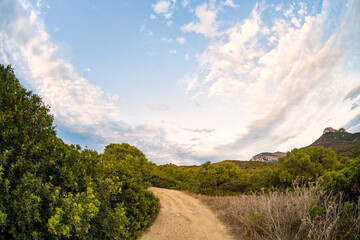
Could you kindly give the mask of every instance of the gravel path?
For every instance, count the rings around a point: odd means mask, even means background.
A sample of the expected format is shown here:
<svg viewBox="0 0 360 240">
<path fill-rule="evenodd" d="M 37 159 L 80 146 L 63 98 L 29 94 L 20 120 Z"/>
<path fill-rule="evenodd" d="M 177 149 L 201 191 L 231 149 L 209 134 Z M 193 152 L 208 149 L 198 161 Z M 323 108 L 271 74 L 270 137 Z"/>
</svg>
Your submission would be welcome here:
<svg viewBox="0 0 360 240">
<path fill-rule="evenodd" d="M 179 191 L 153 187 L 148 190 L 153 192 L 160 200 L 161 207 L 159 215 L 153 224 L 138 240 L 217 240 L 228 240 L 233 239 L 228 233 L 224 225 L 222 225 L 213 212 L 198 200 L 184 193 Z"/>
</svg>

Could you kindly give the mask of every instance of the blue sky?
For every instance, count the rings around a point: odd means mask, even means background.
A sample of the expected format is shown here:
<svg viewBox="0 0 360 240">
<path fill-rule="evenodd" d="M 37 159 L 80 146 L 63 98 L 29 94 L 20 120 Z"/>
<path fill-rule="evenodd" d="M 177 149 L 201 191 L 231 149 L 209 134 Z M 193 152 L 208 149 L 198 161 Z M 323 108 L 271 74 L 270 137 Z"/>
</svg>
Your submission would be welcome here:
<svg viewBox="0 0 360 240">
<path fill-rule="evenodd" d="M 192 0 L 155 0 L 151 1 L 133 0 L 111 1 L 87 0 L 0 0 L 0 61 L 5 64 L 11 64 L 24 86 L 38 93 L 50 107 L 55 119 L 58 136 L 68 143 L 79 144 L 102 152 L 106 144 L 127 142 L 140 148 L 152 162 L 161 164 L 170 162 L 185 165 L 229 159 L 247 160 L 257 153 L 267 151 L 286 151 L 308 145 L 321 135 L 324 127 L 345 128 L 351 132 L 360 131 L 360 56 L 359 0 L 297 1 Z"/>
</svg>

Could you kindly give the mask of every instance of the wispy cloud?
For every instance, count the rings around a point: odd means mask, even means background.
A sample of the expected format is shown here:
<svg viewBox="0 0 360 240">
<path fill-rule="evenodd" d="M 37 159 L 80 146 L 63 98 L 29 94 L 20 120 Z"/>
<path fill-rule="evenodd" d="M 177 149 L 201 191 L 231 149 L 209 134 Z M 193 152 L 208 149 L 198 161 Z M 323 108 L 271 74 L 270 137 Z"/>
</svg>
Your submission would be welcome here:
<svg viewBox="0 0 360 240">
<path fill-rule="evenodd" d="M 182 53 L 188 61 L 197 58 L 199 70 L 187 74 L 183 80 L 190 104 L 200 106 L 184 107 L 179 111 L 176 105 L 159 104 L 148 111 L 163 116 L 163 121 L 153 121 L 131 124 L 124 119 L 124 114 L 118 105 L 119 96 L 105 92 L 84 78 L 64 55 L 61 48 L 52 41 L 42 18 L 41 8 L 24 0 L 2 0 L 0 4 L 2 11 L 0 21 L 0 59 L 15 66 L 15 72 L 21 72 L 21 79 L 26 79 L 51 107 L 59 128 L 84 136 L 92 136 L 104 145 L 113 142 L 127 142 L 140 148 L 153 161 L 158 163 L 171 162 L 182 164 L 194 164 L 206 160 L 247 159 L 260 151 L 288 150 L 294 147 L 305 146 L 321 134 L 323 128 L 330 126 L 337 128 L 344 126 L 350 129 L 359 129 L 360 101 L 358 58 L 360 46 L 360 27 L 359 0 L 336 1 L 326 1 L 317 9 L 308 9 L 306 4 L 284 4 L 280 6 L 269 6 L 265 3 L 257 4 L 246 19 L 223 27 L 220 21 L 220 1 L 211 1 L 198 5 L 193 13 L 197 20 L 188 22 L 180 29 L 184 32 L 192 32 L 204 35 L 210 41 L 203 52 L 197 55 L 189 51 Z M 152 5 L 154 12 L 167 21 L 174 21 L 175 1 L 161 0 Z M 276 13 L 269 25 L 264 23 L 262 19 L 270 13 Z M 177 38 L 177 43 L 182 44 L 186 39 Z M 187 7 L 190 1 L 182 1 Z M 172 43 L 178 35 L 172 36 Z M 143 26 L 139 31 L 146 32 Z M 178 26 L 176 21 L 172 29 Z M 233 1 L 222 1 L 229 4 Z M 176 121 L 181 114 L 181 120 Z"/>
<path fill-rule="evenodd" d="M 187 7 L 190 3 L 190 1 L 188 0 L 182 0 L 181 4 L 183 8 L 184 6 L 184 8 Z"/>
<path fill-rule="evenodd" d="M 184 37 L 180 37 L 175 40 L 180 44 L 184 44 L 186 40 Z"/>
<path fill-rule="evenodd" d="M 233 1 L 234 0 L 228 0 L 220 2 L 221 5 L 227 6 L 235 8 L 238 7 Z"/>
<path fill-rule="evenodd" d="M 349 46 L 358 46 L 360 41 L 359 28 L 354 23 L 360 21 L 359 8 L 359 1 L 324 1 L 322 8 L 320 13 L 309 15 L 305 5 L 292 5 L 283 12 L 284 18 L 297 19 L 288 21 L 281 17 L 274 18 L 272 27 L 265 26 L 261 19 L 264 11 L 269 10 L 270 6 L 265 7 L 257 5 L 248 18 L 219 33 L 217 38 L 210 42 L 207 48 L 198 58 L 199 70 L 192 75 L 188 75 L 186 90 L 196 96 L 199 92 L 206 93 L 208 98 L 216 98 L 233 105 L 234 109 L 239 109 L 247 118 L 246 132 L 239 134 L 233 143 L 225 144 L 215 150 L 224 153 L 241 158 L 246 156 L 255 149 L 265 151 L 284 150 L 309 144 L 322 133 L 318 130 L 330 125 L 336 127 L 344 126 L 349 120 L 357 116 L 360 112 L 360 108 L 356 108 L 350 111 L 352 104 L 344 100 L 348 93 L 347 100 L 358 93 L 357 86 L 360 79 L 357 75 L 348 76 L 345 67 L 348 60 L 356 55 Z M 333 17 L 332 12 L 335 8 L 341 10 L 337 18 Z"/>
<path fill-rule="evenodd" d="M 164 42 L 168 43 L 169 44 L 173 42 L 173 39 L 171 38 L 162 37 L 164 38 L 160 39 Z"/>
</svg>

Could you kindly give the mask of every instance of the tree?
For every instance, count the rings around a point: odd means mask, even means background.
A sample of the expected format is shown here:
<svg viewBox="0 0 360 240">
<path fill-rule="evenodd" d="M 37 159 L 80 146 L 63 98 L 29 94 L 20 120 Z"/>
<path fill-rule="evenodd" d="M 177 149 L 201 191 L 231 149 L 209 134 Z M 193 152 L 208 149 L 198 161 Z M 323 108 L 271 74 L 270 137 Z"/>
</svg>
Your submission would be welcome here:
<svg viewBox="0 0 360 240">
<path fill-rule="evenodd" d="M 290 183 L 297 178 L 302 178 L 307 181 L 307 180 L 314 181 L 319 176 L 323 175 L 325 172 L 333 170 L 340 164 L 336 158 L 336 154 L 330 149 L 325 149 L 321 146 L 319 147 L 310 147 L 306 149 L 294 149 L 290 152 L 288 152 L 286 157 L 279 158 L 279 163 L 281 167 L 280 173 L 279 177 L 281 182 L 286 183 Z"/>
<path fill-rule="evenodd" d="M 353 160 L 349 164 L 339 171 L 334 171 L 326 173 L 323 177 L 324 181 L 324 185 L 329 189 L 335 189 L 337 193 L 340 191 L 345 193 L 346 197 L 351 200 L 359 200 L 360 192 L 360 156 Z"/>
<path fill-rule="evenodd" d="M 199 191 L 203 193 L 208 193 L 217 191 L 219 194 L 221 191 L 242 190 L 242 185 L 244 185 L 246 176 L 245 171 L 231 162 L 223 162 L 212 164 L 209 162 L 205 162 L 207 163 L 202 164 L 195 174 L 195 178 L 199 183 Z"/>
<path fill-rule="evenodd" d="M 2 171 L 1 182 L 0 209 L 3 215 L 6 215 L 6 219 L 1 226 L 1 230 L 3 238 L 9 238 L 22 239 L 28 236 L 35 235 L 40 236 L 39 232 L 43 232 L 43 237 L 48 235 L 47 233 L 46 224 L 41 224 L 50 214 L 49 204 L 51 204 L 50 193 L 55 190 L 49 177 L 53 175 L 59 175 L 56 166 L 59 162 L 58 153 L 55 149 L 63 142 L 56 138 L 56 134 L 52 125 L 53 118 L 49 113 L 49 108 L 45 106 L 39 96 L 28 91 L 23 88 L 14 74 L 13 69 L 9 66 L 0 65 L 0 164 Z"/>
<path fill-rule="evenodd" d="M 108 146 L 105 154 L 99 154 L 95 151 L 84 149 L 77 145 L 66 145 L 61 139 L 57 138 L 49 108 L 44 104 L 39 96 L 28 91 L 21 86 L 11 67 L 0 65 L 0 239 L 136 239 L 149 224 L 159 208 L 159 203 L 153 194 L 145 190 L 146 186 L 142 179 L 144 163 L 148 163 L 144 154 L 139 150 L 127 144 L 118 146 L 113 144 Z M 116 156 L 110 153 L 112 149 L 120 155 Z"/>
</svg>

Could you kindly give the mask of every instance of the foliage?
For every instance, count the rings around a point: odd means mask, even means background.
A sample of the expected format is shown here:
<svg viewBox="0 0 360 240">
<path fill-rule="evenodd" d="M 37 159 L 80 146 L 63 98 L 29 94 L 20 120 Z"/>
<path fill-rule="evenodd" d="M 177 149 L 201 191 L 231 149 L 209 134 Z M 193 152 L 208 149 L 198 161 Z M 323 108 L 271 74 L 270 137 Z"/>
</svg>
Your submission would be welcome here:
<svg viewBox="0 0 360 240">
<path fill-rule="evenodd" d="M 149 162 L 146 158 L 145 154 L 144 154 L 137 148 L 126 143 L 122 143 L 124 144 L 111 144 L 107 145 L 105 149 L 104 154 L 109 155 L 114 155 L 118 162 L 119 161 L 125 161 L 134 173 L 139 173 L 141 177 L 145 178 L 150 175 L 150 171 L 151 172 L 154 165 L 153 163 Z"/>
<path fill-rule="evenodd" d="M 164 164 L 166 165 L 155 166 L 152 171 L 151 176 L 147 180 L 154 186 L 167 188 L 172 189 L 184 190 L 188 190 L 196 192 L 196 187 L 197 189 L 198 182 L 196 182 L 194 178 L 194 173 L 197 171 L 193 168 L 190 168 L 181 166 L 177 166 L 173 164 Z"/>
<path fill-rule="evenodd" d="M 177 166 L 173 164 L 169 164 L 157 166 L 152 166 L 150 175 L 147 176 L 147 180 L 154 186 L 161 187 L 186 190 L 198 193 L 213 195 L 220 195 L 268 191 L 274 188 L 286 189 L 291 186 L 292 182 L 298 178 L 308 181 L 313 181 L 327 172 L 340 169 L 342 165 L 337 159 L 335 152 L 330 149 L 325 149 L 321 146 L 319 147 L 310 147 L 306 149 L 295 149 L 287 153 L 287 156 L 280 158 L 279 163 L 244 162 L 232 161 L 225 161 L 217 163 L 213 163 L 207 162 L 199 166 L 189 167 Z"/>
<path fill-rule="evenodd" d="M 107 146 L 104 154 L 99 154 L 95 151 L 82 149 L 78 146 L 64 144 L 62 140 L 57 138 L 53 122 L 53 118 L 49 113 L 49 107 L 45 106 L 40 97 L 24 89 L 19 82 L 10 66 L 0 65 L 0 239 L 136 239 L 149 224 L 159 209 L 159 203 L 152 193 L 145 190 L 148 185 L 144 183 L 143 176 L 149 174 L 152 164 L 148 162 L 144 154 L 138 149 L 127 144 L 111 144 Z"/>
<path fill-rule="evenodd" d="M 230 191 L 243 190 L 243 185 L 246 181 L 245 170 L 236 166 L 233 162 L 223 162 L 212 164 L 210 162 L 206 162 L 200 166 L 200 167 L 196 172 L 194 178 L 200 182 L 198 191 L 201 193 L 206 193 L 211 194 L 215 193 L 220 194 Z"/>
<path fill-rule="evenodd" d="M 323 176 L 324 181 L 323 185 L 329 189 L 335 189 L 335 191 L 341 191 L 345 193 L 346 198 L 353 200 L 357 200 L 360 196 L 360 155 L 339 171 L 335 171 L 329 172 Z"/>
<path fill-rule="evenodd" d="M 335 152 L 330 149 L 325 149 L 321 146 L 319 147 L 310 147 L 306 149 L 295 149 L 287 153 L 287 156 L 279 159 L 279 162 L 281 166 L 281 171 L 279 176 L 281 182 L 290 184 L 297 178 L 302 178 L 305 180 L 314 181 L 319 176 L 323 175 L 327 171 L 331 171 L 336 169 L 340 164 L 337 159 Z"/>
</svg>

